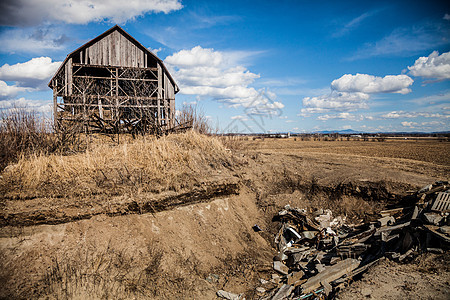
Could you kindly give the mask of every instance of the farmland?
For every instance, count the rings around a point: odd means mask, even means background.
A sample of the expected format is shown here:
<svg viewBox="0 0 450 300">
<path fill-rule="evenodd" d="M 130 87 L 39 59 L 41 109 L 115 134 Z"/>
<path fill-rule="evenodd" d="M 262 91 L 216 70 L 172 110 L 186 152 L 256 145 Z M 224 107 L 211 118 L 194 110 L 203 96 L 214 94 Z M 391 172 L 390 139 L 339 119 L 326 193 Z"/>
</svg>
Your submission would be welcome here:
<svg viewBox="0 0 450 300">
<path fill-rule="evenodd" d="M 159 139 L 127 140 L 118 145 L 91 145 L 86 152 L 65 156 L 53 154 L 23 158 L 3 171 L 0 185 L 2 189 L 1 234 L 1 280 L 8 288 L 2 289 L 0 297 L 17 298 L 43 297 L 58 298 L 194 298 L 213 299 L 218 288 L 244 294 L 250 299 L 258 297 L 254 290 L 260 278 L 271 279 L 271 259 L 274 254 L 273 237 L 277 229 L 271 218 L 286 204 L 312 211 L 319 208 L 330 209 L 337 215 L 345 215 L 352 222 L 374 220 L 377 212 L 400 201 L 408 192 L 438 180 L 447 180 L 450 168 L 448 143 L 435 140 L 417 141 L 401 140 L 377 142 L 351 141 L 305 141 L 289 139 L 218 138 L 187 133 Z M 447 268 L 436 263 L 429 280 L 432 285 L 449 274 Z M 428 289 L 425 296 L 438 298 L 450 288 L 445 284 L 438 290 Z M 256 234 L 251 228 L 255 223 L 265 230 Z M 412 275 L 418 268 L 410 268 Z M 411 291 L 410 297 L 418 296 Z"/>
</svg>

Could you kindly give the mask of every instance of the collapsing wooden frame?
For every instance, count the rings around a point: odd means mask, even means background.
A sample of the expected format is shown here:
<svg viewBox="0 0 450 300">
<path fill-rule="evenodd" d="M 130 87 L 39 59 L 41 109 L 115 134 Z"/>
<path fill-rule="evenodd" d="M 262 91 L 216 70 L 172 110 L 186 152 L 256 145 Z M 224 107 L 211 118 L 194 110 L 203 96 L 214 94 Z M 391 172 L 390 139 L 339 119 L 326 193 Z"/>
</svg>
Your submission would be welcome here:
<svg viewBox="0 0 450 300">
<path fill-rule="evenodd" d="M 48 85 L 53 91 L 54 124 L 57 130 L 76 127 L 81 131 L 88 133 L 98 132 L 105 133 L 151 133 L 158 134 L 175 130 L 175 95 L 178 91 L 178 87 L 166 69 L 162 61 L 117 25 L 69 54 Z"/>
</svg>

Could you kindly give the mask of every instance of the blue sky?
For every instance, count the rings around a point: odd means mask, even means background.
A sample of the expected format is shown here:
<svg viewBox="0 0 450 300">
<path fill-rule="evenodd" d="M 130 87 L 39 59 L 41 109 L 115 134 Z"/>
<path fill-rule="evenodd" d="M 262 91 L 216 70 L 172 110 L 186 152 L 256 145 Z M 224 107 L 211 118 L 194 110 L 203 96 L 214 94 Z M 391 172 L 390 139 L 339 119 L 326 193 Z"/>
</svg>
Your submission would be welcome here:
<svg viewBox="0 0 450 300">
<path fill-rule="evenodd" d="M 51 113 L 52 92 L 46 85 L 66 55 L 84 43 L 117 24 L 163 59 L 181 89 L 175 98 L 178 109 L 184 103 L 197 105 L 210 120 L 211 125 L 223 131 L 248 132 L 307 132 L 319 130 L 346 129 L 371 132 L 382 131 L 450 131 L 450 10 L 444 1 L 313 1 L 230 1 L 128 0 L 124 6 L 119 0 L 102 1 L 34 0 L 7 0 L 0 3 L 0 106 L 4 108 L 25 105 L 47 115 Z"/>
</svg>

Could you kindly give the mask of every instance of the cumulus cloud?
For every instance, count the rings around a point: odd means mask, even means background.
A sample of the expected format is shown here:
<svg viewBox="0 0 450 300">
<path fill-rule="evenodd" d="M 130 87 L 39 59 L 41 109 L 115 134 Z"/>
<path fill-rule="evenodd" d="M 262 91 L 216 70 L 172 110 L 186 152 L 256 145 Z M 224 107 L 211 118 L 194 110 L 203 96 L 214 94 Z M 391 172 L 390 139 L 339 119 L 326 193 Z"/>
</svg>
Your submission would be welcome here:
<svg viewBox="0 0 450 300">
<path fill-rule="evenodd" d="M 179 0 L 128 0 L 124 6 L 124 1 L 118 0 L 111 0 L 107 1 L 99 0 L 82 1 L 60 0 L 4 0 L 0 2 L 0 11 L 3 11 L 0 15 L 0 25 L 14 26 L 21 25 L 29 26 L 38 24 L 49 21 L 59 21 L 74 24 L 86 24 L 93 21 L 108 21 L 112 23 L 124 23 L 129 20 L 132 20 L 147 13 L 167 13 L 181 9 L 183 6 Z"/>
<path fill-rule="evenodd" d="M 310 113 L 326 113 L 332 111 L 337 111 L 348 112 L 368 108 L 368 103 L 371 94 L 386 93 L 396 93 L 405 94 L 411 92 L 409 88 L 414 81 L 408 75 L 389 75 L 381 77 L 365 74 L 361 74 L 357 73 L 356 75 L 346 74 L 337 79 L 333 80 L 331 84 L 331 92 L 317 97 L 307 97 L 303 98 L 303 107 L 301 111 L 303 115 Z M 329 115 L 322 117 L 322 120 L 329 119 Z"/>
<path fill-rule="evenodd" d="M 367 102 L 370 97 L 367 93 L 360 93 L 358 92 L 352 93 L 333 91 L 329 94 L 323 95 L 315 97 L 307 97 L 303 98 L 303 106 L 304 108 L 300 111 L 303 113 L 323 113 L 331 111 L 352 111 L 360 109 L 368 108 Z"/>
<path fill-rule="evenodd" d="M 14 85 L 9 85 L 5 82 L 1 80 L 0 81 L 0 100 L 2 100 L 10 98 L 15 96 L 20 92 L 26 91 L 30 89 L 22 87 L 21 87 Z"/>
<path fill-rule="evenodd" d="M 346 74 L 339 78 L 332 81 L 331 86 L 332 89 L 342 92 L 359 92 L 371 94 L 376 93 L 395 93 L 406 94 L 412 91 L 408 87 L 413 84 L 413 79 L 406 75 L 388 75 L 384 77 L 380 77 L 366 74 L 361 74 L 357 73 L 356 75 Z"/>
<path fill-rule="evenodd" d="M 61 62 L 52 62 L 52 59 L 49 57 L 37 57 L 23 63 L 18 63 L 13 65 L 5 64 L 0 67 L 0 80 L 10 81 L 14 81 L 17 85 L 21 87 L 40 88 L 45 89 L 48 81 L 60 66 Z"/>
<path fill-rule="evenodd" d="M 285 106 L 282 103 L 276 100 L 277 96 L 271 91 L 264 89 L 257 90 L 250 86 L 260 75 L 252 73 L 245 67 L 238 64 L 240 57 L 245 57 L 248 55 L 243 52 L 223 52 L 208 48 L 203 48 L 199 45 L 189 50 L 182 50 L 168 57 L 164 61 L 180 86 L 180 93 L 208 98 L 224 103 L 231 107 L 244 107 L 247 114 L 263 115 L 272 114 L 279 114 L 279 110 Z"/>
<path fill-rule="evenodd" d="M 450 79 L 450 52 L 447 52 L 440 55 L 438 51 L 434 51 L 427 57 L 421 57 L 416 60 L 413 66 L 408 67 L 410 74 L 414 76 L 419 76 L 427 78 L 431 78 L 439 80 L 443 80 Z"/>
<path fill-rule="evenodd" d="M 401 125 L 404 127 L 406 127 L 413 128 L 419 124 L 415 122 L 411 122 L 405 121 L 400 123 L 402 124 Z"/>
</svg>

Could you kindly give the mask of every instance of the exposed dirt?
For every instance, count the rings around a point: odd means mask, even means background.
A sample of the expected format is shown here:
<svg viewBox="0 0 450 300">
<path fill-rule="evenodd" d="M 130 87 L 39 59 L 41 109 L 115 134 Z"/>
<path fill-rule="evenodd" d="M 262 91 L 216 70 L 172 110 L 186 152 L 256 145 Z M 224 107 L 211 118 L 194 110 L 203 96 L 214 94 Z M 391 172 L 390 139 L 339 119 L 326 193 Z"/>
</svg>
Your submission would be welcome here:
<svg viewBox="0 0 450 300">
<path fill-rule="evenodd" d="M 363 279 L 355 282 L 338 294 L 337 299 L 343 300 L 358 299 L 440 299 L 444 300 L 449 299 L 450 291 L 450 277 L 449 252 L 439 255 L 429 253 L 423 254 L 416 258 L 411 263 L 401 264 L 388 260 L 384 260 L 371 268 L 368 272 L 363 274 Z"/>
<path fill-rule="evenodd" d="M 25 200 L 2 199 L 0 217 L 0 298 L 157 298 L 214 299 L 216 290 L 222 289 L 235 293 L 245 293 L 247 299 L 258 298 L 255 290 L 260 278 L 269 279 L 272 273 L 273 237 L 277 225 L 271 222 L 272 215 L 286 204 L 311 210 L 318 208 L 331 208 L 334 214 L 344 214 L 353 221 L 374 219 L 376 212 L 403 199 L 407 192 L 437 180 L 448 180 L 450 154 L 448 144 L 439 142 L 368 142 L 310 142 L 267 139 L 263 141 L 246 141 L 248 149 L 234 154 L 239 162 L 213 178 L 195 178 L 201 184 L 196 189 L 164 192 L 159 194 L 138 192 L 106 197 L 98 196 L 74 198 L 37 198 Z M 415 274 L 426 274 L 432 288 L 422 289 L 423 299 L 438 297 L 448 290 L 448 258 L 429 270 L 426 256 L 422 268 L 413 265 L 395 265 L 388 261 L 382 262 L 367 273 L 362 281 L 352 284 L 346 297 L 360 298 L 364 280 L 385 281 L 387 290 L 393 271 Z M 423 280 L 423 276 L 410 276 L 408 286 Z M 264 231 L 256 233 L 250 228 L 257 223 Z M 372 298 L 383 299 L 386 294 L 370 293 Z M 410 295 L 415 299 L 417 294 L 396 291 L 396 295 Z M 436 268 L 439 276 L 431 276 Z"/>
</svg>

